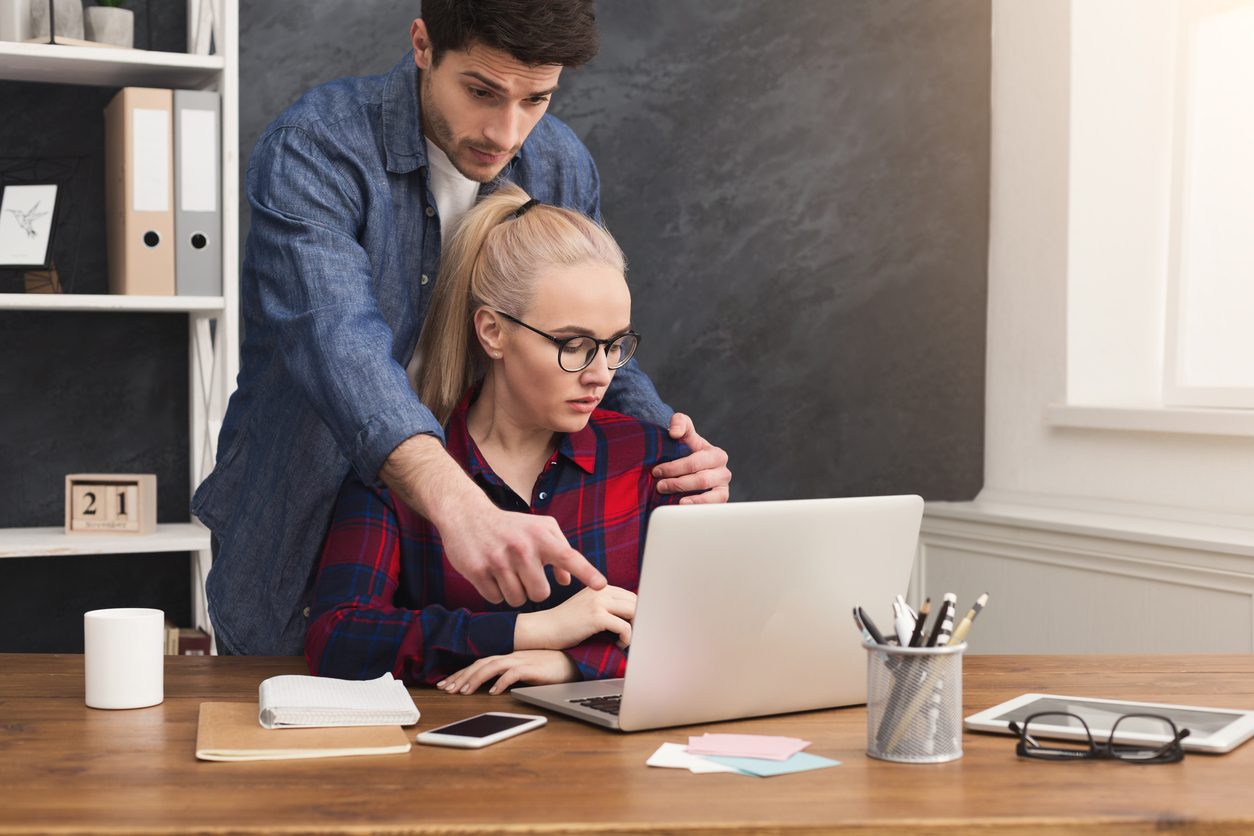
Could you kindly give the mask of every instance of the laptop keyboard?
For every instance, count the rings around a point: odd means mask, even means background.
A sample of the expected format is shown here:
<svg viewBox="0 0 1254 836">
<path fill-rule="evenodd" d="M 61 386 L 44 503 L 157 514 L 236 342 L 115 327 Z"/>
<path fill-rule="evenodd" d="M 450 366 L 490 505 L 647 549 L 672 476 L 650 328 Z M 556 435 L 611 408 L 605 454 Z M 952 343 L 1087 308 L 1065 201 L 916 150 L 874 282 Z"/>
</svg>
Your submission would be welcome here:
<svg viewBox="0 0 1254 836">
<path fill-rule="evenodd" d="M 618 716 L 621 699 L 621 694 L 610 695 L 587 698 L 573 699 L 568 700 L 568 702 L 613 715 Z"/>
</svg>

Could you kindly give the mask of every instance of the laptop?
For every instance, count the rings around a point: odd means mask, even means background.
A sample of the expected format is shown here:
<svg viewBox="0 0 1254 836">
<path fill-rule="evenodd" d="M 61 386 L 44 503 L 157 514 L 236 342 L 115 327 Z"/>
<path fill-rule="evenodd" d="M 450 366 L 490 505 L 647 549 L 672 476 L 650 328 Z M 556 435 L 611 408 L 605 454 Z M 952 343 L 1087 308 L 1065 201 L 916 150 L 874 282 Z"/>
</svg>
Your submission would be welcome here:
<svg viewBox="0 0 1254 836">
<path fill-rule="evenodd" d="M 873 614 L 887 613 L 895 596 L 906 591 L 917 546 L 924 501 L 919 496 L 888 496 L 660 507 L 649 520 L 628 664 L 625 678 L 513 688 L 511 694 L 520 701 L 612 729 L 634 731 L 866 703 L 866 660 L 851 609 L 861 605 Z"/>
</svg>

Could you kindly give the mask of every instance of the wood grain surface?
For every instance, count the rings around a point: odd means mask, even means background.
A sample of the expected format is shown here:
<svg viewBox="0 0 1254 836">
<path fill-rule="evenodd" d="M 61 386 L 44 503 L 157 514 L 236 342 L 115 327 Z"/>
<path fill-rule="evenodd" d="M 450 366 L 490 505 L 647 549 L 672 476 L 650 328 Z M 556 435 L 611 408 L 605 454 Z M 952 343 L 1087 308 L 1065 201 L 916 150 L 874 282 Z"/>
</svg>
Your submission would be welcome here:
<svg viewBox="0 0 1254 836">
<path fill-rule="evenodd" d="M 404 755 L 261 763 L 206 763 L 193 759 L 198 707 L 205 700 L 255 701 L 259 682 L 273 674 L 306 672 L 299 658 L 167 657 L 164 704 L 146 709 L 106 712 L 85 707 L 82 656 L 0 654 L 0 834 L 568 834 L 758 834 L 807 836 L 832 832 L 903 834 L 972 833 L 1254 833 L 1254 744 L 1223 756 L 1190 754 L 1178 765 L 1141 766 L 1109 762 L 1045 763 L 1019 759 L 1008 736 L 966 734 L 963 759 L 942 765 L 896 765 L 866 758 L 863 706 L 633 734 L 606 731 L 554 715 L 546 727 L 477 751 L 418 746 Z M 965 716 L 1025 692 L 1037 691 L 1254 709 L 1254 655 L 970 657 L 964 661 Z M 766 779 L 645 767 L 644 761 L 663 741 L 686 742 L 689 731 L 793 735 L 814 741 L 808 751 L 842 761 L 839 767 Z M 422 719 L 414 733 L 487 710 L 536 712 L 506 697 L 455 696 L 415 688 Z"/>
</svg>

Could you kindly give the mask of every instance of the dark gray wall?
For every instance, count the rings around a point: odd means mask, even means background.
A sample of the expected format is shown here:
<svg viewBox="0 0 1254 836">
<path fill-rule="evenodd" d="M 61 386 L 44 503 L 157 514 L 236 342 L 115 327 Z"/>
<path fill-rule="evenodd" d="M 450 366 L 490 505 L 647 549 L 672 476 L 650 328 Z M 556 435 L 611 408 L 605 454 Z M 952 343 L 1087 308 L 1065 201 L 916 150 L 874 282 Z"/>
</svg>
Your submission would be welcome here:
<svg viewBox="0 0 1254 836">
<path fill-rule="evenodd" d="M 571 125 L 592 151 L 602 174 L 604 215 L 630 259 L 636 322 L 644 337 L 639 358 L 670 404 L 693 415 L 699 431 L 730 452 L 735 500 L 913 492 L 931 499 L 971 499 L 982 485 L 991 3 L 982 0 L 601 0 L 602 52 L 586 69 L 564 74 L 551 111 Z M 404 54 L 418 0 L 359 0 L 348 17 L 337 0 L 301 0 L 281 5 L 245 0 L 241 4 L 241 155 L 245 160 L 264 125 L 310 86 L 342 75 L 384 73 Z"/>
</svg>

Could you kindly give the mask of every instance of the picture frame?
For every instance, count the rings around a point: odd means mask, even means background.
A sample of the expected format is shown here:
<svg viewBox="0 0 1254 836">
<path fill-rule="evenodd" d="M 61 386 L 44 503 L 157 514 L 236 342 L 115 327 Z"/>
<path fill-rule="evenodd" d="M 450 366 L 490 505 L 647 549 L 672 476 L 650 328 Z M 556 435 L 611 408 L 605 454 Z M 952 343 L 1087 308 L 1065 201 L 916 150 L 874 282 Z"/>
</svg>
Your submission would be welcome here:
<svg viewBox="0 0 1254 836">
<path fill-rule="evenodd" d="M 0 268 L 48 269 L 51 261 L 61 193 L 60 184 L 53 182 L 38 183 L 9 183 L 0 188 Z"/>
</svg>

